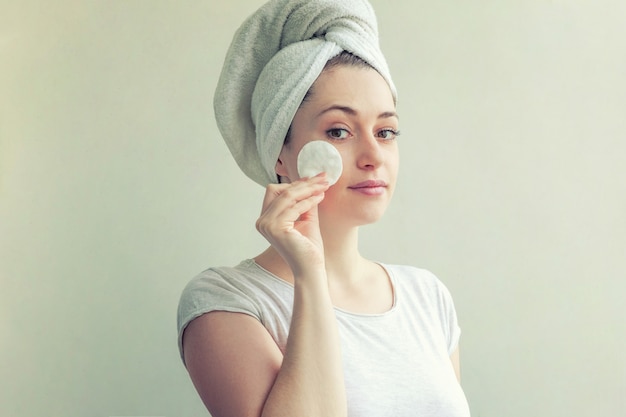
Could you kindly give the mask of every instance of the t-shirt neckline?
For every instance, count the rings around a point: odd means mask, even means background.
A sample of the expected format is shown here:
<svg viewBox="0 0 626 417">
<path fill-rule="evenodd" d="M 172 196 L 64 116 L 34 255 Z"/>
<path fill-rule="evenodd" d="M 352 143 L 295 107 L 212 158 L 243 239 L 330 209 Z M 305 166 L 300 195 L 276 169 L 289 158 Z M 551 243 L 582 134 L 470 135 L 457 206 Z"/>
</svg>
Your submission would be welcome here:
<svg viewBox="0 0 626 417">
<path fill-rule="evenodd" d="M 371 318 L 384 317 L 392 313 L 397 309 L 398 299 L 398 295 L 396 278 L 389 266 L 381 262 L 373 261 L 377 264 L 384 270 L 388 278 L 392 288 L 392 306 L 387 310 L 380 313 L 358 313 L 349 311 L 333 305 L 333 307 L 336 313 L 352 317 L 365 318 Z M 241 265 L 245 264 L 249 268 L 253 268 L 258 270 L 274 281 L 293 290 L 293 284 L 277 276 L 257 263 L 254 259 L 250 258 L 243 261 Z"/>
</svg>

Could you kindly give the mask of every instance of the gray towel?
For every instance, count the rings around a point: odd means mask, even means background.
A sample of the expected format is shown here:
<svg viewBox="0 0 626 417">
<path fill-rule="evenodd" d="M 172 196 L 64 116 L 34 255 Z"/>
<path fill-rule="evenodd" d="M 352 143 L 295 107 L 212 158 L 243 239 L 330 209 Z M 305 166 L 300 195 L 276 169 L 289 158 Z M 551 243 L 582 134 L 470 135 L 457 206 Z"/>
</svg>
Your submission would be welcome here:
<svg viewBox="0 0 626 417">
<path fill-rule="evenodd" d="M 215 114 L 219 129 L 233 156 L 246 175 L 263 186 L 277 182 L 275 165 L 291 122 L 306 93 L 320 74 L 328 60 L 345 50 L 363 59 L 375 68 L 388 82 L 395 100 L 396 92 L 384 57 L 380 50 L 376 17 L 372 6 L 365 0 L 272 0 L 265 4 L 245 21 L 236 33 L 228 51 L 214 97 Z"/>
</svg>

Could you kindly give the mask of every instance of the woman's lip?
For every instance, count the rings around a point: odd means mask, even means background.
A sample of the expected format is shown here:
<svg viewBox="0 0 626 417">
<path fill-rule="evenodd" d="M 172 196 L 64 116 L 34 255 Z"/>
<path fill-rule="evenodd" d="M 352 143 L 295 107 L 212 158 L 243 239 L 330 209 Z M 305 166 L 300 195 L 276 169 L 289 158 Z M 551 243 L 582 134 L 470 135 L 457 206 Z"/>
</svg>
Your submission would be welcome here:
<svg viewBox="0 0 626 417">
<path fill-rule="evenodd" d="M 387 183 L 381 180 L 367 180 L 350 186 L 348 188 L 352 189 L 356 189 L 373 188 L 387 187 Z"/>
</svg>

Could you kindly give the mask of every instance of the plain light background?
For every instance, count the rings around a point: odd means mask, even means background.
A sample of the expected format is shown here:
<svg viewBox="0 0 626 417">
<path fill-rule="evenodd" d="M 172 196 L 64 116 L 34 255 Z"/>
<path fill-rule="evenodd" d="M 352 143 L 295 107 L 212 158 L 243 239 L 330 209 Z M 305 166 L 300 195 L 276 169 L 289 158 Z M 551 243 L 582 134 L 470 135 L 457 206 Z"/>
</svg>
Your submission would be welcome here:
<svg viewBox="0 0 626 417">
<path fill-rule="evenodd" d="M 245 177 L 236 167 L 220 137 L 212 114 L 212 95 L 227 46 L 237 26 L 260 4 L 261 0 L 214 1 L 0 1 L 0 415 L 8 417 L 160 416 L 186 417 L 207 415 L 177 354 L 175 318 L 179 293 L 190 278 L 212 265 L 231 265 L 260 252 L 266 244 L 253 228 L 264 190 Z M 362 252 L 379 261 L 414 264 L 432 270 L 452 290 L 463 330 L 461 342 L 463 383 L 474 417 L 626 416 L 626 167 L 626 3 L 621 1 L 548 0 L 472 1 L 373 0 L 379 19 L 381 42 L 399 90 L 401 177 L 394 201 L 383 221 L 362 231 Z"/>
</svg>

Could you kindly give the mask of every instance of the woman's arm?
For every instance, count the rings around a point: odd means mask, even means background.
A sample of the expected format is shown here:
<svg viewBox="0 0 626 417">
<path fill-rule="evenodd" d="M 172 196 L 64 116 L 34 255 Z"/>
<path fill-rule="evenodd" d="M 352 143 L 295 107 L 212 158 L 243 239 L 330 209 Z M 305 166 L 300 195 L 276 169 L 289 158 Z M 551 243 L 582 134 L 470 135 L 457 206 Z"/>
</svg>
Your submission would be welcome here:
<svg viewBox="0 0 626 417">
<path fill-rule="evenodd" d="M 334 310 L 329 296 L 327 283 L 325 277 L 304 277 L 296 278 L 293 315 L 284 359 L 279 373 L 265 405 L 263 416 L 313 416 L 326 417 L 347 415 L 344 380 L 339 338 Z"/>
<path fill-rule="evenodd" d="M 254 318 L 236 313 L 212 312 L 193 320 L 184 333 L 184 355 L 192 381 L 213 417 L 259 417 L 292 416 L 344 417 L 347 413 L 340 347 L 336 320 L 329 293 L 324 264 L 323 249 L 317 217 L 317 207 L 329 185 L 322 176 L 295 183 L 269 186 L 257 227 L 290 266 L 294 276 L 294 304 L 290 330 L 284 357 L 265 328 Z"/>
<path fill-rule="evenodd" d="M 239 416 L 243 417 L 260 416 L 266 399 L 281 366 L 282 354 L 265 328 L 253 317 L 243 314 L 217 311 L 203 315 L 190 322 L 184 333 L 183 344 L 185 362 L 192 381 L 203 402 L 213 417 Z"/>
</svg>

